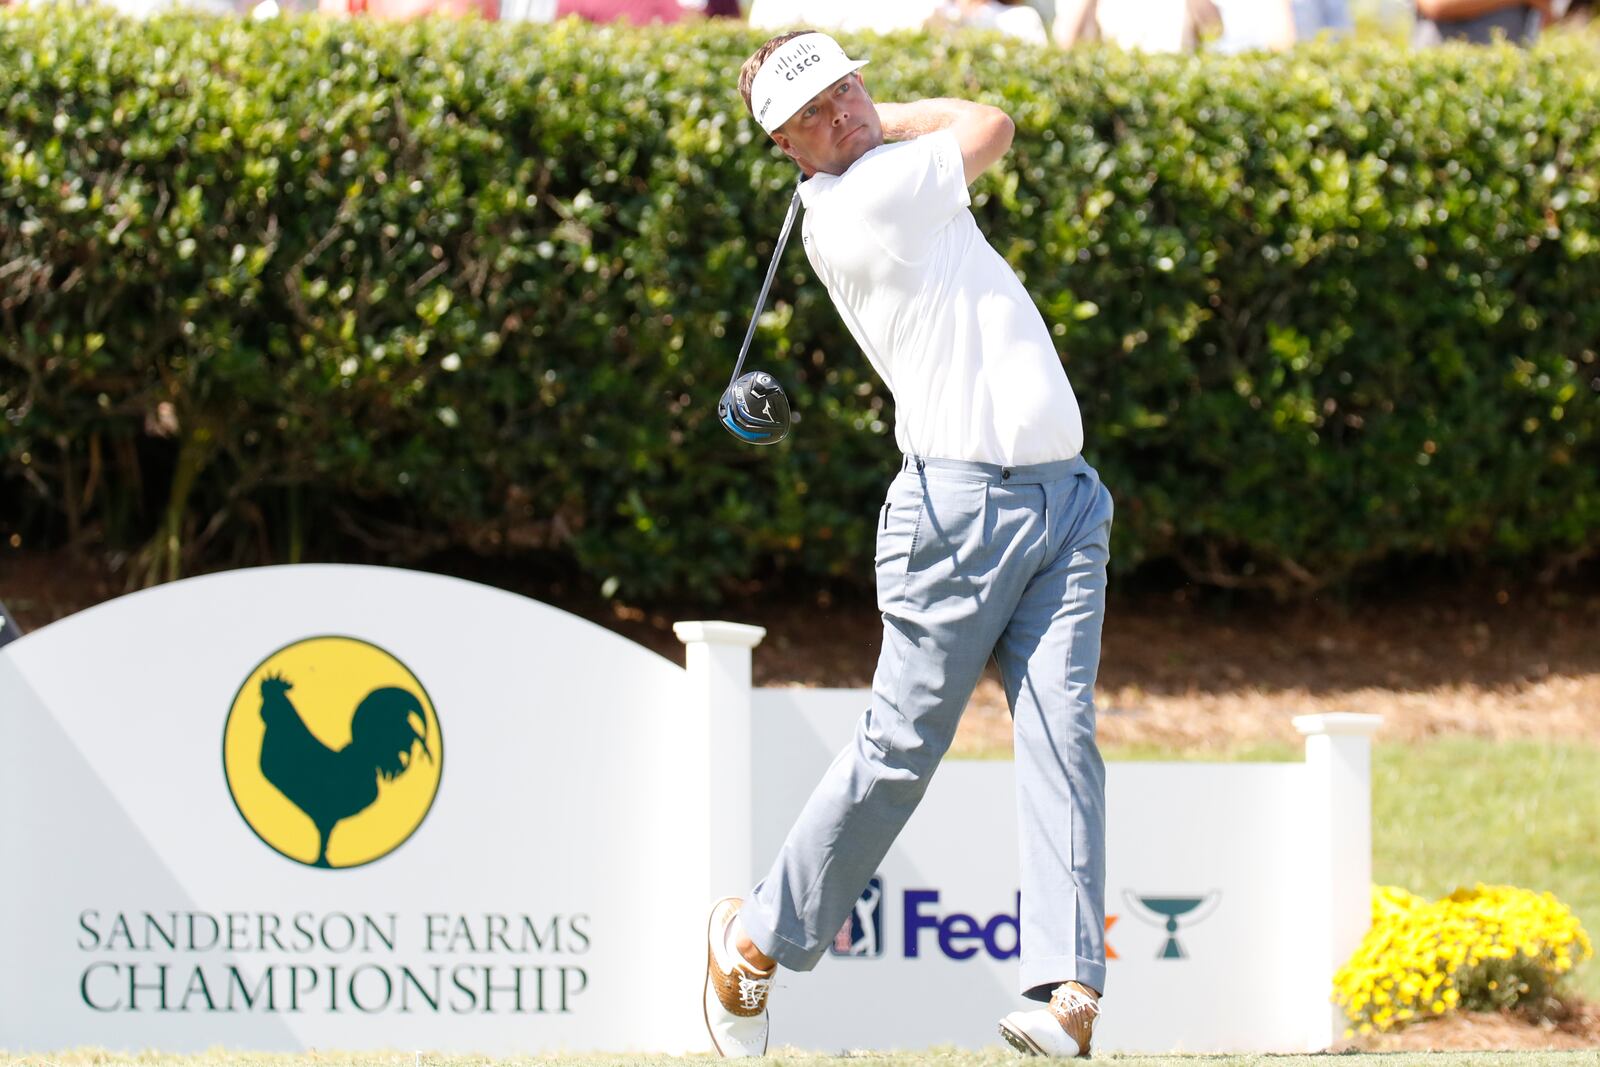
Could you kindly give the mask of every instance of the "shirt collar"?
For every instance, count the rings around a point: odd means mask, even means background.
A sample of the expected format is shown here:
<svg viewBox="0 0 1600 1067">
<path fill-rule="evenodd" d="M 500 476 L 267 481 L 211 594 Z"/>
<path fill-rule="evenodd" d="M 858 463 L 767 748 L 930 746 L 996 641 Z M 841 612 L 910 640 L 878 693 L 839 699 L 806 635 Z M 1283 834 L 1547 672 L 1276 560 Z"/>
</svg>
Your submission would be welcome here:
<svg viewBox="0 0 1600 1067">
<path fill-rule="evenodd" d="M 822 179 L 837 180 L 838 176 L 819 173 L 807 179 L 800 184 L 799 191 L 802 203 L 807 209 L 811 206 L 813 198 L 820 193 L 823 187 Z"/>
<path fill-rule="evenodd" d="M 802 204 L 809 209 L 815 196 L 819 195 L 845 175 L 817 173 L 804 181 L 799 186 Z M 865 153 L 847 168 L 846 174 L 870 157 L 886 150 L 910 142 L 886 142 Z"/>
</svg>

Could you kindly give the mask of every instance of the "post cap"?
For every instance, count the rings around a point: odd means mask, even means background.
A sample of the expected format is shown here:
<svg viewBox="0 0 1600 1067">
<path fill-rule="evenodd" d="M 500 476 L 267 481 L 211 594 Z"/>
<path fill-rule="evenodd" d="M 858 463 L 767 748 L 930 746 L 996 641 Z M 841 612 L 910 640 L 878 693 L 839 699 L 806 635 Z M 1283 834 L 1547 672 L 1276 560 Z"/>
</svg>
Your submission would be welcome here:
<svg viewBox="0 0 1600 1067">
<path fill-rule="evenodd" d="M 1372 736 L 1383 722 L 1383 715 L 1342 712 L 1330 712 L 1297 716 L 1292 719 L 1294 727 L 1305 736 L 1327 735 L 1336 736 Z"/>
<path fill-rule="evenodd" d="M 735 646 L 753 649 L 762 641 L 766 633 L 765 627 L 721 621 L 684 621 L 675 623 L 673 629 L 677 637 L 685 644 L 700 643 Z"/>
</svg>

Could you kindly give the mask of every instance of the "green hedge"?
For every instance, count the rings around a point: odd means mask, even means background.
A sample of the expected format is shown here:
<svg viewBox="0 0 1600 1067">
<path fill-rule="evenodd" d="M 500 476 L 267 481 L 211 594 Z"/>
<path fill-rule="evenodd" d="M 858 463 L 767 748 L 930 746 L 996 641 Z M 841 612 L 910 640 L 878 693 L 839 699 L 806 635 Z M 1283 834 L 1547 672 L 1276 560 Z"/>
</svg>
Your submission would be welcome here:
<svg viewBox="0 0 1600 1067">
<path fill-rule="evenodd" d="M 753 576 L 869 578 L 874 512 L 894 456 L 891 405 L 795 247 L 790 249 L 754 359 L 784 379 L 801 417 L 791 440 L 772 450 L 737 446 L 713 416 L 796 175 L 743 114 L 732 73 L 760 38 L 740 28 L 623 31 L 432 22 L 121 20 L 104 12 L 29 7 L 0 13 L 0 516 L 32 537 L 137 549 L 143 580 L 201 566 L 366 549 L 400 561 L 441 549 L 556 554 L 626 597 L 713 593 Z M 1086 417 L 1089 454 L 1118 498 L 1117 566 L 1174 558 L 1206 581 L 1315 588 L 1383 560 L 1429 554 L 1539 561 L 1600 546 L 1600 426 L 1593 383 L 1600 340 L 1600 64 L 1586 45 L 1412 53 L 1387 47 L 1309 48 L 1283 57 L 1149 58 L 1102 50 L 1042 54 L 992 40 L 863 39 L 869 86 L 880 99 L 962 94 L 1004 104 L 1018 123 L 1014 151 L 978 188 L 975 211 L 1052 322 Z"/>
</svg>

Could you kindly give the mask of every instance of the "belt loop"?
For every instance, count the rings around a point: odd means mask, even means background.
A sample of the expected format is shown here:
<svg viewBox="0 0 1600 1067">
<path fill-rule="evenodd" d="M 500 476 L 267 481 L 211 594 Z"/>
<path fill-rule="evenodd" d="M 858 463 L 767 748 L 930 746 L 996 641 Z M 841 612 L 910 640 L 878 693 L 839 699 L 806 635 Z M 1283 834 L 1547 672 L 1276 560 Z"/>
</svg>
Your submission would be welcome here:
<svg viewBox="0 0 1600 1067">
<path fill-rule="evenodd" d="M 923 471 L 925 467 L 925 461 L 920 457 L 916 457 L 916 467 L 919 472 Z"/>
</svg>

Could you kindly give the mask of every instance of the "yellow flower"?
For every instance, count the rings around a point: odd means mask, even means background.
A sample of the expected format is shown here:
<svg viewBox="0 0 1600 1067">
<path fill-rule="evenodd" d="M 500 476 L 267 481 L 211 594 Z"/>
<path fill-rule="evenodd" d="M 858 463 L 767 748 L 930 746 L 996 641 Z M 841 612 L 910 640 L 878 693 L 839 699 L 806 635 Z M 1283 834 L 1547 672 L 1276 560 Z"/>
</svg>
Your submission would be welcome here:
<svg viewBox="0 0 1600 1067">
<path fill-rule="evenodd" d="M 1373 925 L 1357 952 L 1334 978 L 1334 998 L 1355 1025 L 1381 1031 L 1399 1027 L 1421 1014 L 1440 1014 L 1460 1007 L 1489 1010 L 1512 1006 L 1536 989 L 1542 998 L 1562 976 L 1593 955 L 1593 945 L 1575 916 L 1550 893 L 1535 893 L 1514 887 L 1478 885 L 1460 888 L 1432 903 L 1396 887 L 1373 887 Z"/>
</svg>

